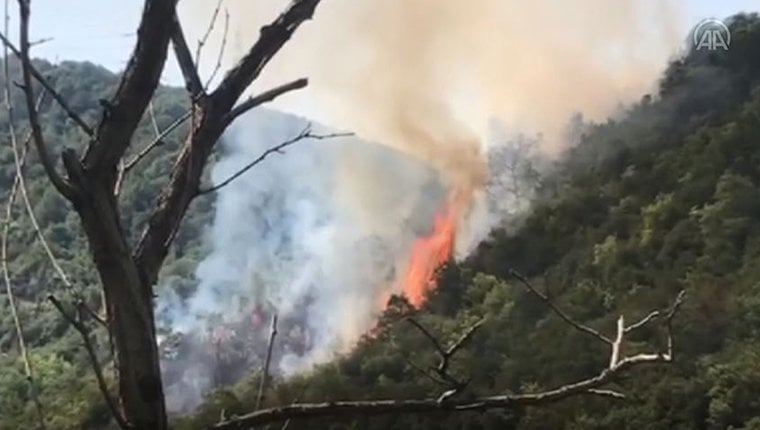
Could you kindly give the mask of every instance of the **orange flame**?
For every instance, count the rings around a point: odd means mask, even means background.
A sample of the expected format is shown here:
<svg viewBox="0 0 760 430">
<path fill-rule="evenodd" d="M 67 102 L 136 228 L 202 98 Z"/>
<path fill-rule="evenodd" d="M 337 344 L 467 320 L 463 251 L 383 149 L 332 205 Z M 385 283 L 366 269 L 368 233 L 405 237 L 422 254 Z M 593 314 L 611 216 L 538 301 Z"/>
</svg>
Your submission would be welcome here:
<svg viewBox="0 0 760 430">
<path fill-rule="evenodd" d="M 403 287 L 404 294 L 414 307 L 419 308 L 425 301 L 426 293 L 436 287 L 436 271 L 452 258 L 455 246 L 457 226 L 461 213 L 469 200 L 463 192 L 453 191 L 441 209 L 435 216 L 433 223 L 433 230 L 430 235 L 417 239 L 412 246 L 411 255 L 409 266 Z"/>
</svg>

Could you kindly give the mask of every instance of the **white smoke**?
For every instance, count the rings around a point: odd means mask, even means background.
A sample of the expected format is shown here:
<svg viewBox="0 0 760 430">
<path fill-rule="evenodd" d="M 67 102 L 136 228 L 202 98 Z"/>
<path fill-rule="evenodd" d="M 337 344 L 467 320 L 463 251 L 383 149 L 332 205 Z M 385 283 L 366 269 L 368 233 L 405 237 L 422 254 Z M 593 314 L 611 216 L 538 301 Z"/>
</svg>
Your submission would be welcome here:
<svg viewBox="0 0 760 430">
<path fill-rule="evenodd" d="M 208 235 L 210 254 L 196 267 L 197 291 L 183 300 L 169 288 L 164 288 L 158 304 L 160 324 L 173 332 L 194 335 L 212 332 L 218 327 L 250 320 L 256 308 L 278 313 L 281 321 L 294 321 L 307 339 L 307 349 L 298 353 L 283 351 L 275 365 L 284 373 L 300 370 L 345 350 L 370 328 L 391 292 L 399 292 L 398 275 L 407 269 L 406 259 L 415 238 L 429 233 L 430 222 L 445 200 L 448 185 L 440 174 L 429 166 L 398 151 L 353 137 L 321 140 L 308 139 L 289 147 L 281 154 L 274 154 L 218 192 L 214 220 Z M 259 110 L 240 119 L 225 135 L 222 141 L 223 156 L 212 168 L 212 181 L 217 185 L 269 148 L 296 135 L 308 124 L 304 119 L 271 111 Z M 315 125 L 314 133 L 328 133 Z M 209 389 L 212 381 L 206 381 L 201 389 Z M 287 332 L 280 341 L 288 343 Z M 207 374 L 216 365 L 210 362 Z"/>
</svg>

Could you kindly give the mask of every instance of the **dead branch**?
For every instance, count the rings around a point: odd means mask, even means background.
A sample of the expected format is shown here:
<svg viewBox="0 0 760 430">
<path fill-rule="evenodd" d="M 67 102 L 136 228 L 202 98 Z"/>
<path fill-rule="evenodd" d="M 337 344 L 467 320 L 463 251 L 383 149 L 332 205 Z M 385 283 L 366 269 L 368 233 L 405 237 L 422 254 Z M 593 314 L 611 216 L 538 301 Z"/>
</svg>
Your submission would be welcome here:
<svg viewBox="0 0 760 430">
<path fill-rule="evenodd" d="M 14 111 L 10 103 L 10 92 L 6 84 L 6 108 L 8 112 L 8 120 L 9 134 L 16 171 L 16 178 L 18 182 L 18 187 L 27 213 L 36 235 L 46 255 L 58 277 L 69 290 L 73 290 L 73 285 L 66 274 L 52 250 L 41 228 L 34 212 L 32 203 L 28 194 L 23 171 L 22 158 L 19 152 L 16 137 Z M 31 109 L 36 112 L 43 101 L 45 93 L 41 93 L 35 102 Z M 36 139 L 34 129 L 29 135 Z"/>
<path fill-rule="evenodd" d="M 92 127 L 77 114 L 68 104 L 64 98 L 60 95 L 40 72 L 30 63 L 28 66 L 29 72 L 31 75 L 56 102 L 71 120 L 88 136 L 92 138 L 94 134 Z M 16 56 L 20 60 L 24 63 L 23 52 L 20 50 L 6 37 L 7 31 L 0 35 L 0 42 Z M 34 42 L 27 42 L 29 48 L 40 43 L 40 41 Z M 6 54 L 5 59 L 10 58 Z M 20 2 L 25 2 L 25 0 L 20 0 Z"/>
<path fill-rule="evenodd" d="M 193 101 L 197 100 L 205 94 L 196 65 L 191 54 L 180 22 L 178 17 L 175 13 L 172 19 L 172 23 L 173 29 L 171 37 L 175 55 L 185 81 L 185 86 Z"/>
<path fill-rule="evenodd" d="M 146 146 L 141 150 L 132 158 L 125 162 L 122 158 L 119 168 L 118 175 L 114 189 L 114 194 L 118 196 L 127 173 L 131 170 L 152 151 L 156 148 L 163 145 L 167 137 L 175 130 L 187 121 L 192 116 L 192 111 L 189 110 L 179 117 L 162 131 L 159 128 L 154 116 L 152 120 L 155 134 L 154 139 Z"/>
<path fill-rule="evenodd" d="M 66 311 L 62 303 L 54 295 L 49 295 L 48 300 L 52 303 L 65 319 L 81 336 L 83 340 L 84 346 L 89 358 L 98 383 L 99 388 L 105 400 L 114 419 L 122 430 L 127 430 L 132 428 L 120 411 L 115 400 L 111 394 L 98 359 L 95 347 L 90 336 L 90 331 L 85 322 L 83 317 L 84 311 L 81 307 L 77 307 L 77 311 L 75 316 Z"/>
<path fill-rule="evenodd" d="M 150 143 L 131 159 L 126 162 L 124 167 L 124 171 L 127 172 L 133 168 L 146 156 L 154 149 L 159 146 L 163 145 L 165 138 L 184 123 L 184 122 L 188 120 L 193 112 L 188 111 L 179 117 L 162 131 L 158 132 L 155 137 Z"/>
<path fill-rule="evenodd" d="M 625 330 L 624 319 L 622 314 L 617 321 L 617 333 L 616 337 L 611 346 L 612 350 L 610 358 L 610 363 L 609 367 L 614 368 L 617 364 L 619 362 L 620 350 L 622 343 Z"/>
<path fill-rule="evenodd" d="M 668 352 L 649 354 L 643 353 L 621 359 L 619 355 L 625 329 L 622 317 L 619 321 L 616 336 L 617 350 L 611 353 L 610 365 L 592 377 L 560 386 L 554 389 L 534 393 L 512 394 L 478 397 L 466 400 L 453 400 L 448 392 L 439 397 L 415 400 L 376 400 L 294 404 L 257 411 L 218 423 L 209 428 L 219 430 L 247 429 L 253 426 L 287 420 L 326 417 L 357 416 L 369 416 L 386 414 L 479 411 L 494 409 L 510 409 L 549 404 L 577 395 L 590 394 L 620 399 L 626 398 L 623 394 L 612 390 L 600 388 L 623 373 L 633 368 L 648 364 L 669 363 L 674 359 L 672 330 L 670 326 L 686 294 L 682 290 L 666 314 L 668 345 Z M 422 325 L 412 323 L 429 338 L 439 352 L 443 350 L 438 341 Z M 471 336 L 468 330 L 460 339 L 465 339 Z M 456 343 L 446 351 L 457 351 Z"/>
<path fill-rule="evenodd" d="M 527 394 L 511 394 L 481 397 L 465 401 L 440 401 L 436 398 L 416 400 L 339 401 L 335 402 L 294 404 L 262 410 L 230 419 L 216 424 L 209 428 L 219 430 L 240 430 L 259 425 L 290 419 L 300 419 L 326 417 L 357 416 L 369 416 L 387 414 L 480 411 L 495 409 L 514 409 L 522 407 L 550 404 L 573 396 L 587 393 L 600 394 L 591 390 L 603 385 L 625 371 L 642 364 L 656 362 L 660 360 L 639 359 L 621 362 L 615 369 L 606 369 L 594 377 L 558 387 L 557 389 Z"/>
<path fill-rule="evenodd" d="M 255 96 L 249 98 L 232 109 L 226 117 L 226 122 L 230 123 L 243 114 L 254 108 L 271 101 L 280 96 L 288 92 L 304 88 L 308 85 L 308 79 L 302 78 L 271 89 Z"/>
<path fill-rule="evenodd" d="M 404 360 L 413 368 L 421 374 L 435 383 L 444 386 L 448 386 L 447 382 L 437 377 L 426 369 L 416 363 L 407 357 L 403 356 Z"/>
<path fill-rule="evenodd" d="M 240 60 L 236 66 L 230 69 L 220 84 L 213 93 L 212 97 L 218 100 L 226 109 L 231 109 L 246 89 L 260 74 L 263 69 L 284 44 L 288 41 L 302 23 L 311 18 L 320 0 L 294 0 L 286 10 L 270 24 L 262 27 L 259 38 L 244 57 Z"/>
<path fill-rule="evenodd" d="M 430 368 L 438 377 L 433 379 L 427 372 L 422 372 L 434 381 L 440 381 L 447 385 L 449 390 L 441 395 L 437 401 L 442 401 L 460 392 L 468 383 L 461 381 L 449 374 L 448 370 L 451 360 L 456 352 L 468 341 L 485 320 L 481 319 L 467 328 L 463 334 L 446 349 L 443 347 L 436 337 L 431 334 L 424 326 L 413 318 L 409 317 L 405 319 L 414 326 L 428 338 L 435 348 L 440 357 L 438 365 Z M 411 362 L 414 368 L 419 368 Z"/>
<path fill-rule="evenodd" d="M 97 128 L 97 138 L 89 144 L 82 163 L 88 169 L 107 175 L 104 179 L 115 182 L 115 167 L 123 156 L 140 121 L 157 87 L 165 64 L 170 37 L 174 32 L 175 26 L 170 25 L 175 15 L 176 0 L 146 0 L 138 32 L 138 40 L 115 93 L 109 101 L 104 101 L 105 107 L 102 118 Z"/>
<path fill-rule="evenodd" d="M 436 337 L 431 334 L 424 326 L 413 318 L 410 317 L 405 320 L 407 321 L 418 329 L 431 343 L 439 354 L 445 355 L 445 351 Z"/>
<path fill-rule="evenodd" d="M 40 426 L 44 430 L 46 427 L 42 404 L 39 399 L 36 382 L 34 376 L 33 367 L 29 358 L 21 321 L 19 316 L 12 285 L 8 261 L 8 238 L 12 216 L 13 209 L 19 185 L 19 177 L 17 173 L 11 188 L 6 207 L 5 216 L 3 224 L 2 237 L 0 240 L 0 257 L 2 261 L 2 269 L 4 282 L 9 306 L 16 331 L 20 354 L 24 367 L 24 372 L 32 394 L 31 396 L 35 405 Z M 28 146 L 31 136 L 25 141 L 21 159 L 21 166 L 25 164 Z"/>
<path fill-rule="evenodd" d="M 605 389 L 588 389 L 588 393 L 606 397 L 609 397 L 622 400 L 627 399 L 625 395 L 619 392 L 613 390 Z"/>
<path fill-rule="evenodd" d="M 607 344 L 612 345 L 613 341 L 609 338 L 598 331 L 592 328 L 582 324 L 576 321 L 568 315 L 551 301 L 548 296 L 538 290 L 521 274 L 514 270 L 510 269 L 509 274 L 523 284 L 528 290 L 530 292 L 547 304 L 554 313 L 567 323 L 580 331 L 586 333 Z"/>
<path fill-rule="evenodd" d="M 282 154 L 284 149 L 289 146 L 306 139 L 312 139 L 319 140 L 335 138 L 352 136 L 354 133 L 343 133 L 315 134 L 311 132 L 311 124 L 308 124 L 298 135 L 266 150 L 254 160 L 218 184 L 212 187 L 198 191 L 198 195 L 208 194 L 217 191 L 226 186 L 266 159 L 270 155 L 274 153 Z"/>
<path fill-rule="evenodd" d="M 69 197 L 73 197 L 75 192 L 73 186 L 57 172 L 55 165 L 51 157 L 44 140 L 35 103 L 35 99 L 32 77 L 32 66 L 29 54 L 29 17 L 30 13 L 29 6 L 29 0 L 19 0 L 20 28 L 20 49 L 19 54 L 22 65 L 23 87 L 30 126 L 32 131 L 33 138 L 43 167 L 50 181 L 62 195 Z"/>
<path fill-rule="evenodd" d="M 206 44 L 216 25 L 217 20 L 224 0 L 218 0 L 216 5 L 212 13 L 208 26 L 206 30 L 202 36 L 198 41 L 195 56 L 195 60 L 196 70 L 200 65 L 201 55 Z"/>
<path fill-rule="evenodd" d="M 20 155 L 17 143 L 14 115 L 14 108 L 11 102 L 10 74 L 8 60 L 8 44 L 5 44 L 3 65 L 4 79 L 4 98 L 5 106 L 8 116 L 8 131 L 16 172 L 7 203 L 1 241 L 2 272 L 12 316 L 17 335 L 20 353 L 24 366 L 24 372 L 30 388 L 31 397 L 36 409 L 38 421 L 41 429 L 47 429 L 45 420 L 44 409 L 39 397 L 38 387 L 34 377 L 33 367 L 30 360 L 16 303 L 10 276 L 8 260 L 8 237 L 12 219 L 13 209 L 18 191 L 21 190 L 27 211 L 32 219 L 33 224 L 36 225 L 36 220 L 32 211 L 25 185 L 23 172 L 28 152 L 29 145 L 33 134 L 29 133 L 23 144 Z M 10 18 L 8 0 L 4 0 L 4 33 L 8 34 Z M 39 109 L 46 93 L 43 91 L 35 102 L 35 110 Z M 54 266 L 58 262 L 53 260 Z"/>
<path fill-rule="evenodd" d="M 148 105 L 148 111 L 151 124 L 154 130 L 155 135 L 157 136 L 160 134 L 160 130 L 157 123 L 153 101 L 150 101 Z"/>
<path fill-rule="evenodd" d="M 224 26 L 220 48 L 217 57 L 215 65 L 211 73 L 205 82 L 204 89 L 207 89 L 214 79 L 218 73 L 221 68 L 223 58 L 226 47 L 229 28 L 229 23 L 230 17 L 229 12 L 225 7 L 225 17 Z"/>
<path fill-rule="evenodd" d="M 255 407 L 257 411 L 263 403 L 268 382 L 269 376 L 269 371 L 274 343 L 277 332 L 277 314 L 273 314 L 266 356 L 258 391 Z"/>
<path fill-rule="evenodd" d="M 661 312 L 659 310 L 655 310 L 637 322 L 625 328 L 623 332 L 628 333 L 634 331 L 639 328 L 647 324 L 660 316 Z"/>
</svg>

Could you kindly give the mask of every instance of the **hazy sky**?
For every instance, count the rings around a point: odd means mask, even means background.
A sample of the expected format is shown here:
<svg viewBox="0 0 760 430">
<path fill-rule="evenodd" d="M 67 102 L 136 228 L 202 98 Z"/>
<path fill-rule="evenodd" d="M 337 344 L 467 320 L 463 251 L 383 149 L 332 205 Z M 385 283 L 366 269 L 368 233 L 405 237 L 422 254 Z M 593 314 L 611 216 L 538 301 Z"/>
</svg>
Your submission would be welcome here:
<svg viewBox="0 0 760 430">
<path fill-rule="evenodd" d="M 35 38 L 52 38 L 54 39 L 34 48 L 34 55 L 54 60 L 88 60 L 102 65 L 114 71 L 123 68 L 134 41 L 134 34 L 143 2 L 134 0 L 33 0 L 32 31 Z M 679 9 L 683 15 L 679 24 L 684 35 L 699 20 L 706 17 L 725 17 L 739 11 L 760 11 L 760 3 L 756 0 L 684 0 L 679 3 Z M 176 68 L 172 63 L 167 69 L 164 81 L 168 83 L 177 83 L 179 78 Z M 255 1 L 257 0 L 227 0 L 231 3 Z M 287 4 L 287 0 L 282 0 L 283 5 Z M 205 0 L 211 3 L 216 0 Z M 563 4 L 573 4 L 569 1 Z"/>
</svg>

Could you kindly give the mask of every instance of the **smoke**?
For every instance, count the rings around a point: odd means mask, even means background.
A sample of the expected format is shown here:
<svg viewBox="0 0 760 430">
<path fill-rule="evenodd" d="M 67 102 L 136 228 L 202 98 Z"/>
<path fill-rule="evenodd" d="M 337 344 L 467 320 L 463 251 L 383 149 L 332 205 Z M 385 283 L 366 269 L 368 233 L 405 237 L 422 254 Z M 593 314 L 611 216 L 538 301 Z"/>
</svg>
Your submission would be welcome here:
<svg viewBox="0 0 760 430">
<path fill-rule="evenodd" d="M 673 4 L 653 0 L 610 3 L 605 0 L 579 1 L 564 7 L 554 1 L 478 0 L 324 0 L 312 21 L 302 26 L 253 87 L 254 92 L 306 75 L 310 80 L 309 88 L 283 97 L 274 106 L 337 128 L 354 130 L 362 138 L 302 143 L 237 180 L 219 192 L 214 223 L 210 230 L 211 254 L 197 267 L 198 291 L 188 299 L 163 295 L 159 304 L 165 325 L 184 333 L 209 332 L 208 324 L 232 324 L 251 314 L 275 312 L 290 320 L 305 348 L 280 349 L 277 364 L 285 372 L 300 370 L 346 348 L 371 326 L 388 293 L 401 291 L 397 283 L 415 239 L 429 233 L 432 220 L 452 189 L 469 194 L 471 205 L 458 229 L 457 252 L 466 253 L 504 213 L 514 212 L 514 205 L 504 208 L 503 187 L 494 187 L 493 156 L 499 149 L 489 125 L 499 121 L 499 133 L 510 136 L 542 134 L 541 151 L 555 155 L 567 145 L 563 140 L 570 115 L 580 111 L 589 119 L 603 118 L 624 103 L 654 88 L 659 69 L 681 40 Z M 263 150 L 300 132 L 304 120 L 259 110 L 241 119 L 224 137 L 225 154 L 212 170 L 213 181 L 219 182 Z M 225 61 L 229 67 L 257 37 L 259 28 L 287 6 L 284 0 L 229 0 L 230 24 Z M 192 41 L 204 32 L 214 5 L 205 0 L 181 1 L 181 14 Z M 202 71 L 211 71 L 221 39 L 220 23 L 206 48 Z M 193 366 L 187 359 L 177 358 L 176 366 Z"/>
<path fill-rule="evenodd" d="M 204 393 L 220 383 L 214 375 L 223 367 L 223 379 L 260 368 L 266 345 L 269 318 L 276 312 L 281 322 L 274 365 L 275 372 L 293 373 L 348 349 L 373 323 L 391 291 L 399 292 L 398 275 L 407 269 L 405 258 L 415 238 L 428 233 L 430 220 L 446 199 L 447 183 L 437 170 L 416 159 L 382 145 L 351 137 L 328 140 L 306 140 L 291 147 L 283 154 L 276 154 L 218 192 L 214 221 L 208 234 L 210 253 L 196 268 L 197 288 L 188 298 L 173 294 L 172 279 L 167 279 L 158 303 L 159 324 L 171 333 L 183 335 L 178 347 L 163 338 L 164 368 L 172 410 L 187 410 L 201 401 Z M 212 168 L 212 182 L 220 183 L 271 146 L 299 134 L 307 124 L 305 119 L 261 109 L 243 118 L 226 133 L 222 143 L 223 157 Z M 231 339 L 245 339 L 244 345 L 232 345 Z M 219 355 L 230 354 L 241 356 L 233 360 Z M 328 132 L 316 125 L 313 133 Z"/>
<path fill-rule="evenodd" d="M 556 1 L 478 0 L 463 2 L 459 0 L 324 0 L 317 10 L 313 22 L 305 23 L 265 71 L 256 90 L 297 77 L 309 76 L 310 88 L 285 99 L 278 106 L 335 127 L 348 127 L 373 140 L 400 147 L 424 158 L 447 159 L 442 148 L 480 141 L 491 117 L 498 117 L 511 127 L 529 132 L 542 131 L 551 150 L 561 149 L 560 132 L 572 113 L 580 111 L 589 119 L 604 118 L 621 102 L 636 98 L 653 88 L 656 77 L 666 60 L 681 43 L 684 32 L 676 17 L 676 3 L 653 0 L 617 2 L 613 5 L 603 0 L 583 0 L 560 6 Z M 260 26 L 274 18 L 288 3 L 283 0 L 229 0 L 225 5 L 232 12 L 227 63 L 232 65 L 257 37 Z M 213 5 L 203 0 L 187 0 L 181 3 L 188 29 L 205 30 Z M 212 44 L 208 47 L 206 66 L 212 67 L 216 47 Z"/>
</svg>

